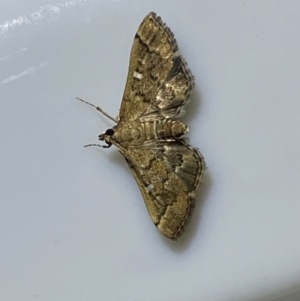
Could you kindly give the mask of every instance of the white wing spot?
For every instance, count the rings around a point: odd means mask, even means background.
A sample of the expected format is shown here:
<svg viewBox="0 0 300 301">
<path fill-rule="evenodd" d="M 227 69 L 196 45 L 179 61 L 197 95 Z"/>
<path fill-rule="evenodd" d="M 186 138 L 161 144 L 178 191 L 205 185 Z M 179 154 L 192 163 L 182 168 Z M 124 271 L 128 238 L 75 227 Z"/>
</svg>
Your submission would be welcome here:
<svg viewBox="0 0 300 301">
<path fill-rule="evenodd" d="M 155 202 L 157 206 L 162 206 L 163 205 L 163 201 L 161 197 L 160 196 L 156 196 L 155 200 L 153 201 Z"/>
<path fill-rule="evenodd" d="M 147 192 L 149 192 L 154 189 L 154 186 L 151 184 L 149 184 L 146 188 Z"/>
<path fill-rule="evenodd" d="M 157 129 L 156 131 L 157 124 L 157 120 L 155 120 L 153 125 L 153 129 L 154 139 L 157 140 Z"/>
<path fill-rule="evenodd" d="M 156 199 L 158 202 L 162 202 L 162 198 L 159 196 L 157 196 Z"/>
<path fill-rule="evenodd" d="M 143 79 L 143 74 L 138 72 L 134 71 L 133 76 L 134 77 L 140 80 Z"/>
<path fill-rule="evenodd" d="M 179 173 L 181 168 L 178 166 L 176 166 L 175 169 L 175 173 Z"/>
</svg>

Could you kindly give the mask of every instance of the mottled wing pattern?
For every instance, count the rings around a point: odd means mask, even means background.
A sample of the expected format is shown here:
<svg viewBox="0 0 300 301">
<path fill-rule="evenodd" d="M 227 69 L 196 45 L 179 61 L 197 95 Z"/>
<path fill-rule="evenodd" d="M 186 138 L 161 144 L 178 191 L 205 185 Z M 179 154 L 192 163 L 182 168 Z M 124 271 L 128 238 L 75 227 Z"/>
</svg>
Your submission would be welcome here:
<svg viewBox="0 0 300 301">
<path fill-rule="evenodd" d="M 162 233 L 167 237 L 173 239 L 177 239 L 182 233 L 189 220 L 194 207 L 195 199 L 195 192 L 198 188 L 202 180 L 205 167 L 205 163 L 202 156 L 199 152 L 188 145 L 182 140 L 176 140 L 174 141 L 156 142 L 150 141 L 138 148 L 133 148 L 123 154 L 135 178 L 143 196 L 147 208 L 153 222 Z"/>
<path fill-rule="evenodd" d="M 126 122 L 135 120 L 141 117 L 144 121 L 148 118 L 171 118 L 180 114 L 181 109 L 187 101 L 193 86 L 193 78 L 182 57 L 178 55 L 178 47 L 176 41 L 172 32 L 162 21 L 153 11 L 144 18 L 135 36 L 131 52 L 128 75 L 120 111 L 119 116 L 121 122 Z"/>
</svg>

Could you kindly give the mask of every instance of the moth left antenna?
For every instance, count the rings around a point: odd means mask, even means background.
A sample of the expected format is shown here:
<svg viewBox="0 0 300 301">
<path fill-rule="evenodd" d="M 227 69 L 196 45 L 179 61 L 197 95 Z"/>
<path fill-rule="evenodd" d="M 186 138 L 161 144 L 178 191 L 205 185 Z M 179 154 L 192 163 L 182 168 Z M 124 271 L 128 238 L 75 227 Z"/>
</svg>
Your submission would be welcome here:
<svg viewBox="0 0 300 301">
<path fill-rule="evenodd" d="M 82 102 L 87 104 L 93 107 L 98 111 L 100 112 L 108 118 L 115 122 L 116 124 L 118 121 L 116 119 L 111 116 L 98 106 L 96 106 L 76 96 L 75 97 L 76 99 L 82 101 Z"/>
</svg>

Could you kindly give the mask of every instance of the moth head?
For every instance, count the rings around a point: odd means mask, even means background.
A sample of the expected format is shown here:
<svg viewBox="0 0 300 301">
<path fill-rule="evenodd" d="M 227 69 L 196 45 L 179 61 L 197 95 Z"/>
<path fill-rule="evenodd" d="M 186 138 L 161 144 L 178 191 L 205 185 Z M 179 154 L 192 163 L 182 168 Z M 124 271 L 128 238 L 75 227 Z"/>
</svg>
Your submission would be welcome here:
<svg viewBox="0 0 300 301">
<path fill-rule="evenodd" d="M 107 143 L 107 147 L 110 147 L 112 145 L 111 141 L 113 140 L 113 136 L 115 132 L 114 131 L 113 129 L 107 129 L 105 132 L 105 133 L 99 135 L 98 138 L 101 141 L 105 141 Z"/>
</svg>

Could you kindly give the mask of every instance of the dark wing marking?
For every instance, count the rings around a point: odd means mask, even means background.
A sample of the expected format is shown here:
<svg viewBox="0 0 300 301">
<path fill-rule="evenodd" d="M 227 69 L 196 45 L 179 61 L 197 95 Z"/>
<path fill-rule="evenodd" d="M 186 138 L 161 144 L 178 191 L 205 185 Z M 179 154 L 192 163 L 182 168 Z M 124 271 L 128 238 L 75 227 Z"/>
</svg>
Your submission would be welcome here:
<svg viewBox="0 0 300 301">
<path fill-rule="evenodd" d="M 171 70 L 170 70 L 166 79 L 158 89 L 154 100 L 146 110 L 141 118 L 140 117 L 141 121 L 146 121 L 155 118 L 173 118 L 181 116 L 185 113 L 184 107 L 189 99 L 192 90 L 194 86 L 194 80 L 192 75 L 185 62 L 181 56 L 175 56 L 173 59 L 173 65 Z"/>
<path fill-rule="evenodd" d="M 177 239 L 182 233 L 189 220 L 194 207 L 195 199 L 195 193 L 201 183 L 205 167 L 205 163 L 201 154 L 181 140 L 176 141 L 148 142 L 140 148 L 135 148 L 125 152 L 121 151 L 125 158 L 136 180 L 142 194 L 150 216 L 152 220 L 162 234 L 171 239 Z"/>
</svg>

